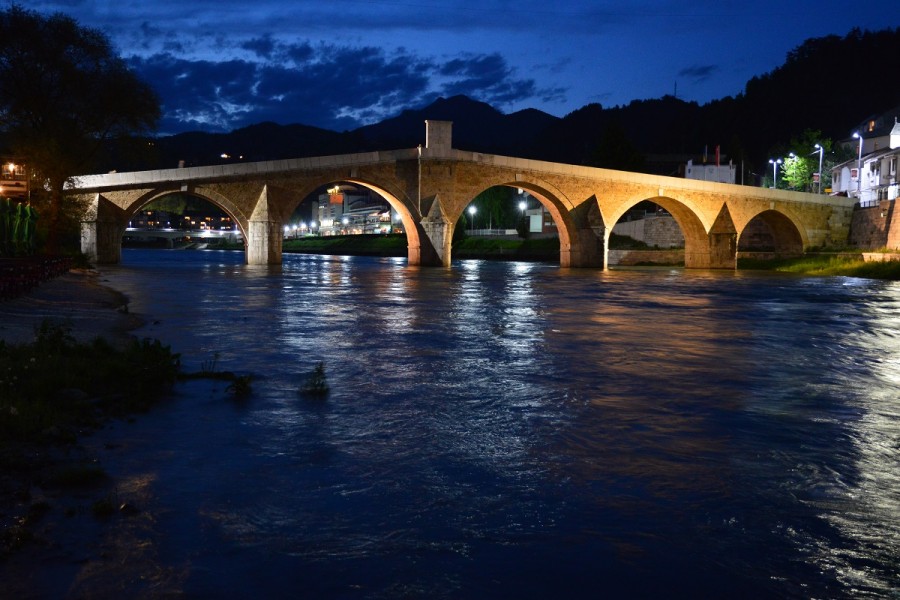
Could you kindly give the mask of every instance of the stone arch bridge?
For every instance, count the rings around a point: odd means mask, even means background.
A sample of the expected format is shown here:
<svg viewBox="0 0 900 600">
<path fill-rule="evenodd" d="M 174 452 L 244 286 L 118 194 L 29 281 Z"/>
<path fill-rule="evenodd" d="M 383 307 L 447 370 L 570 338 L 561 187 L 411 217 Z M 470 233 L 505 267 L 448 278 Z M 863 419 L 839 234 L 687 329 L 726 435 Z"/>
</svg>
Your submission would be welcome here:
<svg viewBox="0 0 900 600">
<path fill-rule="evenodd" d="M 147 203 L 172 192 L 186 192 L 208 200 L 230 214 L 244 235 L 247 264 L 281 264 L 284 225 L 300 203 L 321 186 L 344 181 L 368 187 L 385 198 L 402 219 L 408 242 L 408 264 L 450 266 L 453 231 L 464 209 L 481 191 L 500 185 L 525 189 L 550 211 L 559 231 L 561 267 L 607 267 L 608 240 L 613 226 L 630 208 L 647 199 L 668 210 L 680 226 L 685 238 L 685 266 L 691 268 L 735 268 L 739 238 L 751 221 L 762 219 L 772 234 L 777 254 L 798 255 L 808 248 L 845 244 L 854 204 L 851 199 L 578 166 L 463 151 L 452 148 L 452 122 L 426 121 L 426 145 L 411 149 L 215 166 L 78 176 L 70 192 L 88 201 L 89 209 L 82 225 L 82 251 L 97 263 L 117 263 L 121 257 L 121 241 L 129 219 Z"/>
</svg>

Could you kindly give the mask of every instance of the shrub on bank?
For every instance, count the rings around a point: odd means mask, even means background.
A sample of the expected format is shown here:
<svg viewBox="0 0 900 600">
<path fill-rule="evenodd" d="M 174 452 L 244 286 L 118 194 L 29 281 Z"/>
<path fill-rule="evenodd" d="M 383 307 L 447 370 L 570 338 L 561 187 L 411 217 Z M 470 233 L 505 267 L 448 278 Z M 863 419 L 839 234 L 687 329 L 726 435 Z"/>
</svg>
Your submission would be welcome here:
<svg viewBox="0 0 900 600">
<path fill-rule="evenodd" d="M 0 448 L 18 442 L 37 442 L 47 438 L 71 441 L 78 429 L 99 425 L 105 418 L 146 410 L 172 386 L 180 368 L 180 356 L 156 340 L 132 340 L 122 349 L 116 349 L 101 337 L 88 344 L 76 343 L 68 328 L 45 321 L 36 333 L 34 343 L 9 345 L 0 340 Z"/>
</svg>

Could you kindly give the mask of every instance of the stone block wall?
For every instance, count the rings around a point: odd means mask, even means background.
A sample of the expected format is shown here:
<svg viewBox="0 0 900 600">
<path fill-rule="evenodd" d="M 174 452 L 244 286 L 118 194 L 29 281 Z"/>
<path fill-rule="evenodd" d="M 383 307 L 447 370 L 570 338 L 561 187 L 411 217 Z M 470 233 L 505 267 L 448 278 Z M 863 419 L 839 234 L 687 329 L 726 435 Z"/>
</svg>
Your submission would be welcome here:
<svg viewBox="0 0 900 600">
<path fill-rule="evenodd" d="M 894 217 L 895 201 L 882 201 L 879 206 L 855 209 L 852 219 L 848 241 L 849 245 L 863 249 L 876 249 L 885 247 L 894 248 L 900 248 L 900 225 Z"/>
<path fill-rule="evenodd" d="M 617 223 L 612 230 L 618 235 L 624 235 L 645 243 L 650 247 L 667 248 L 683 248 L 685 244 L 683 234 L 675 219 L 670 216 L 649 216 L 642 219 Z"/>
<path fill-rule="evenodd" d="M 659 265 L 684 265 L 685 261 L 685 254 L 683 250 L 661 250 L 657 251 L 649 250 L 609 250 L 608 255 L 608 264 L 612 266 L 623 266 L 646 265 L 654 264 Z"/>
</svg>

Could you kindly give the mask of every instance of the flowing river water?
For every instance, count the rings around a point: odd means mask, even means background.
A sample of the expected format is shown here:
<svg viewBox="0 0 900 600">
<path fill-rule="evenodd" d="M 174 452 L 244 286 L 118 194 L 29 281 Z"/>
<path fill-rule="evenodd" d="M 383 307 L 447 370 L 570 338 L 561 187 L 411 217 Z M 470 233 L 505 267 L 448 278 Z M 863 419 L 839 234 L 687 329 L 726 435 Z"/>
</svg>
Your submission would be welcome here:
<svg viewBox="0 0 900 600">
<path fill-rule="evenodd" d="M 676 269 L 582 270 L 537 263 L 458 261 L 450 269 L 409 267 L 403 259 L 285 255 L 282 267 L 246 267 L 242 253 L 126 250 L 121 265 L 102 270 L 104 279 L 131 298 L 131 309 L 148 319 L 137 335 L 158 338 L 181 354 L 185 370 L 213 369 L 253 375 L 253 394 L 243 401 L 228 396 L 224 383 L 195 382 L 179 385 L 174 399 L 131 422 L 119 422 L 92 437 L 104 467 L 121 481 L 117 494 L 141 511 L 108 534 L 105 563 L 86 556 L 62 561 L 44 591 L 73 596 L 182 594 L 202 598 L 477 598 L 621 597 L 638 598 L 898 598 L 900 586 L 900 283 L 845 278 L 810 278 L 750 272 L 710 272 Z M 322 360 L 332 392 L 324 401 L 298 395 L 304 379 Z"/>
</svg>

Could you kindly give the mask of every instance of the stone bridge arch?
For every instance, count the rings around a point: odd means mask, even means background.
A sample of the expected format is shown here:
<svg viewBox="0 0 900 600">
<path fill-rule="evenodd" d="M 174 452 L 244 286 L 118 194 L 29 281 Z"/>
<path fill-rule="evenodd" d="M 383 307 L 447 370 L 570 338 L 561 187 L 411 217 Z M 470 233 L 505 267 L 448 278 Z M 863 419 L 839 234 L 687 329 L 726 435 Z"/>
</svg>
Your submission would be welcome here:
<svg viewBox="0 0 900 600">
<path fill-rule="evenodd" d="M 633 195 L 615 204 L 609 215 L 609 221 L 612 225 L 609 230 L 630 210 L 641 202 L 648 201 L 655 203 L 671 214 L 681 230 L 685 243 L 685 268 L 734 268 L 736 257 L 736 230 L 726 206 L 720 201 L 718 206 L 701 206 L 690 198 L 667 195 Z M 606 244 L 610 236 L 607 233 Z"/>
<path fill-rule="evenodd" d="M 404 193 L 389 189 L 382 184 L 370 180 L 359 178 L 349 178 L 348 182 L 360 185 L 377 193 L 384 198 L 400 218 L 407 239 L 408 259 L 408 264 L 421 264 L 422 246 L 421 240 L 423 232 L 420 223 L 422 215 L 419 214 L 418 209 Z"/>
<path fill-rule="evenodd" d="M 285 223 L 297 208 L 312 194 L 323 187 L 343 182 L 354 184 L 373 191 L 385 199 L 400 218 L 407 238 L 408 250 L 408 259 L 410 264 L 419 264 L 421 253 L 421 229 L 419 222 L 421 218 L 416 207 L 407 194 L 393 183 L 388 183 L 375 178 L 356 175 L 342 176 L 332 173 L 328 173 L 314 178 L 308 179 L 297 185 L 290 186 L 290 199 L 282 202 L 277 215 L 279 223 Z"/>
<path fill-rule="evenodd" d="M 750 252 L 754 251 L 773 252 L 777 258 L 799 256 L 810 243 L 806 230 L 799 219 L 790 211 L 784 208 L 778 209 L 770 208 L 761 210 L 751 215 L 741 227 L 738 236 L 738 250 L 742 252 Z"/>
<path fill-rule="evenodd" d="M 494 170 L 478 178 L 477 185 L 459 197 L 448 212 L 448 218 L 451 222 L 451 235 L 465 209 L 480 193 L 493 187 L 507 187 L 526 191 L 546 208 L 554 222 L 558 233 L 560 246 L 560 266 L 571 267 L 605 266 L 604 222 L 596 197 L 590 195 L 580 203 L 573 202 L 569 195 L 551 182 L 526 173 L 514 173 Z"/>
<path fill-rule="evenodd" d="M 144 206 L 156 200 L 172 194 L 182 194 L 196 197 L 209 203 L 224 211 L 235 223 L 243 235 L 246 235 L 249 218 L 240 208 L 228 198 L 215 190 L 202 186 L 198 186 L 185 189 L 180 187 L 158 188 L 143 194 L 122 207 L 125 215 L 126 224 Z"/>
</svg>

